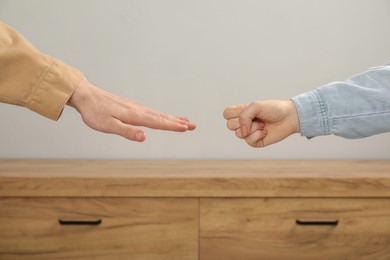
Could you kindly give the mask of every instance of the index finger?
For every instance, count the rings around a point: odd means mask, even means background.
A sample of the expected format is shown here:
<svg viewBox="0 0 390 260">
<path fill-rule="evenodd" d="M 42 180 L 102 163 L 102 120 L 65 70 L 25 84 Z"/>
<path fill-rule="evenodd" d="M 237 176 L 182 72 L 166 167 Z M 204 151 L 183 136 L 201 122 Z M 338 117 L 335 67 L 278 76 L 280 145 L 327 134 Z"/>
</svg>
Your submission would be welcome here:
<svg viewBox="0 0 390 260">
<path fill-rule="evenodd" d="M 223 113 L 224 118 L 228 120 L 229 119 L 237 117 L 240 115 L 241 111 L 245 109 L 248 105 L 244 104 L 240 105 L 237 105 L 226 107 Z"/>
</svg>

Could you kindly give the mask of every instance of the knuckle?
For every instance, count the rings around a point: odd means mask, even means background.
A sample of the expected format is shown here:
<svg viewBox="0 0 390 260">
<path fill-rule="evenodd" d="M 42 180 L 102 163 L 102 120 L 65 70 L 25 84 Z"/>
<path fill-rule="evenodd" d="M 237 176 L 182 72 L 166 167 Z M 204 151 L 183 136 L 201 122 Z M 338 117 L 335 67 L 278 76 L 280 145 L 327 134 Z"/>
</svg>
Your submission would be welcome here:
<svg viewBox="0 0 390 260">
<path fill-rule="evenodd" d="M 137 139 L 135 137 L 134 131 L 129 127 L 124 127 L 122 134 L 122 136 L 129 139 L 133 140 Z"/>
<path fill-rule="evenodd" d="M 235 134 L 238 138 L 243 139 L 241 132 L 241 130 L 239 129 L 235 131 Z"/>
<path fill-rule="evenodd" d="M 228 129 L 233 130 L 234 130 L 233 123 L 235 123 L 231 121 L 233 120 L 228 120 L 226 124 Z"/>
<path fill-rule="evenodd" d="M 256 148 L 256 142 L 254 142 L 251 140 L 245 139 L 246 143 L 250 146 L 254 148 Z"/>
</svg>

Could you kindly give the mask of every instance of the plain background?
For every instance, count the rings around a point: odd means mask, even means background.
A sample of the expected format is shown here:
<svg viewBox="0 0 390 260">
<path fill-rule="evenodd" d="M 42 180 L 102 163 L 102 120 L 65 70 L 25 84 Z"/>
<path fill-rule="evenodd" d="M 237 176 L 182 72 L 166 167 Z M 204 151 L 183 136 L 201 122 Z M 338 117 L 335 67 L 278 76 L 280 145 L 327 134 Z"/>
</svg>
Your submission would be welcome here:
<svg viewBox="0 0 390 260">
<path fill-rule="evenodd" d="M 390 133 L 357 140 L 348 140 L 334 136 L 318 137 L 311 140 L 295 135 L 275 145 L 262 149 L 251 148 L 227 129 L 222 113 L 226 106 L 264 99 L 287 99 L 330 82 L 343 80 L 370 67 L 380 65 L 390 60 L 390 0 L 235 0 L 82 0 L 33 0 L 0 0 L 0 19 L 19 31 L 41 51 L 57 58 L 83 71 L 90 80 L 100 87 L 143 104 L 171 114 L 188 116 L 199 125 L 196 131 L 184 133 L 163 132 L 147 129 L 147 140 L 143 143 L 130 142 L 118 136 L 103 134 L 90 129 L 83 124 L 78 113 L 67 106 L 58 122 L 51 121 L 23 108 L 0 103 L 0 158 L 112 158 L 141 159 L 390 159 Z"/>
</svg>

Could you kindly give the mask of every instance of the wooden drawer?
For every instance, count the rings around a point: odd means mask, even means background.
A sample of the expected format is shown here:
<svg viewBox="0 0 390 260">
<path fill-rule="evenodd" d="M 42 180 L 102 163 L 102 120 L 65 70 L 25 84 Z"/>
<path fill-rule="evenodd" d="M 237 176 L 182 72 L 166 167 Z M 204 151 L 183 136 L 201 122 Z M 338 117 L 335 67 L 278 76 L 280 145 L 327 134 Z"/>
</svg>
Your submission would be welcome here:
<svg viewBox="0 0 390 260">
<path fill-rule="evenodd" d="M 0 259 L 148 259 L 198 259 L 198 199 L 175 199 L 165 198 L 161 199 L 125 198 L 4 198 L 0 200 Z"/>
<path fill-rule="evenodd" d="M 363 199 L 352 199 L 290 198 L 250 199 L 228 198 L 224 199 L 200 199 L 200 260 L 229 259 L 351 259 L 390 259 L 390 199 L 371 198 Z"/>
</svg>

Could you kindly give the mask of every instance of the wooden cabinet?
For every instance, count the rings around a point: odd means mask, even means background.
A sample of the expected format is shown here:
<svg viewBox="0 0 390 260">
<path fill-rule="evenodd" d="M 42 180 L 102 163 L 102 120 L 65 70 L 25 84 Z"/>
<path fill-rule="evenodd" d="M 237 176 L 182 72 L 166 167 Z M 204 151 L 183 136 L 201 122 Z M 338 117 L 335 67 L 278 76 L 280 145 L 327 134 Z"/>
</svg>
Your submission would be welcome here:
<svg viewBox="0 0 390 260">
<path fill-rule="evenodd" d="M 235 199 L 201 199 L 200 210 L 200 245 L 201 259 L 260 259 L 292 259 L 296 258 L 305 259 L 390 259 L 390 199 L 335 199 L 307 198 Z"/>
<path fill-rule="evenodd" d="M 0 259 L 168 259 L 198 259 L 198 201 L 194 199 L 167 199 L 97 198 L 6 198 L 0 200 Z"/>
<path fill-rule="evenodd" d="M 173 161 L 88 160 L 0 160 L 0 259 L 197 259 L 208 260 L 231 259 L 390 259 L 390 161 Z"/>
</svg>

